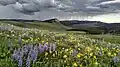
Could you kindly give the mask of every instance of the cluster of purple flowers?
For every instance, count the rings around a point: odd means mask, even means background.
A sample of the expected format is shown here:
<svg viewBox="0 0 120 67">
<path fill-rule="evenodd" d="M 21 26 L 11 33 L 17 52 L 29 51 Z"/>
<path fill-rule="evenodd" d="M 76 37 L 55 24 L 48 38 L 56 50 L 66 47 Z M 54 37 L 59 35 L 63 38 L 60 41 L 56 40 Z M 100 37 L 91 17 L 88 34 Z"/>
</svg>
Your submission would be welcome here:
<svg viewBox="0 0 120 67">
<path fill-rule="evenodd" d="M 120 61 L 119 57 L 115 56 L 114 58 L 113 56 L 113 62 L 116 63 L 120 62 Z"/>
<path fill-rule="evenodd" d="M 23 60 L 26 60 L 26 66 L 29 67 L 30 67 L 32 62 L 34 64 L 36 62 L 38 55 L 39 54 L 43 53 L 47 51 L 55 51 L 56 49 L 56 44 L 47 44 L 41 45 L 43 44 L 39 44 L 37 45 L 25 45 L 21 48 L 20 48 L 17 50 L 15 49 L 12 55 L 12 59 L 18 62 L 18 66 L 21 67 L 23 66 Z"/>
</svg>

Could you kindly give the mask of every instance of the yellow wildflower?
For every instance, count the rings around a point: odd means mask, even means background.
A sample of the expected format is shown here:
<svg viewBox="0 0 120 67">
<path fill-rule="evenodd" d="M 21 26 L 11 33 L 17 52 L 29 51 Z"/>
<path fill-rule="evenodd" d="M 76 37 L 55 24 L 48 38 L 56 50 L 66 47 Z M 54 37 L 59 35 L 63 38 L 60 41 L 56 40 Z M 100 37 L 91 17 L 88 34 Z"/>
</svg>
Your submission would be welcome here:
<svg viewBox="0 0 120 67">
<path fill-rule="evenodd" d="M 63 58 L 67 58 L 67 55 L 64 55 Z"/>
<path fill-rule="evenodd" d="M 84 55 L 80 53 L 78 53 L 77 56 L 79 58 Z"/>
<path fill-rule="evenodd" d="M 78 66 L 76 62 L 72 65 L 74 65 L 76 67 Z"/>
<path fill-rule="evenodd" d="M 116 52 L 120 52 L 120 50 L 118 49 L 116 49 Z"/>
<path fill-rule="evenodd" d="M 48 54 L 48 52 L 45 52 L 45 56 L 49 55 Z"/>
<path fill-rule="evenodd" d="M 93 56 L 94 59 L 96 59 L 96 56 Z"/>
<path fill-rule="evenodd" d="M 108 52 L 108 56 L 111 56 L 111 54 L 112 53 Z"/>
<path fill-rule="evenodd" d="M 93 56 L 93 53 L 90 53 L 90 56 Z"/>
<path fill-rule="evenodd" d="M 80 48 L 77 49 L 80 50 Z"/>
<path fill-rule="evenodd" d="M 78 65 L 81 67 L 82 67 L 82 64 Z"/>
<path fill-rule="evenodd" d="M 41 42 L 44 43 L 44 41 Z"/>
<path fill-rule="evenodd" d="M 113 52 L 113 56 L 116 56 L 118 54 L 114 53 Z"/>
<path fill-rule="evenodd" d="M 65 52 L 70 51 L 67 49 L 65 49 Z"/>
<path fill-rule="evenodd" d="M 98 62 L 94 62 L 95 66 L 96 65 L 100 64 Z"/>
<path fill-rule="evenodd" d="M 53 54 L 53 57 L 55 57 L 55 54 Z"/>
<path fill-rule="evenodd" d="M 86 47 L 85 50 L 85 51 L 90 52 L 92 49 L 90 47 Z"/>
</svg>

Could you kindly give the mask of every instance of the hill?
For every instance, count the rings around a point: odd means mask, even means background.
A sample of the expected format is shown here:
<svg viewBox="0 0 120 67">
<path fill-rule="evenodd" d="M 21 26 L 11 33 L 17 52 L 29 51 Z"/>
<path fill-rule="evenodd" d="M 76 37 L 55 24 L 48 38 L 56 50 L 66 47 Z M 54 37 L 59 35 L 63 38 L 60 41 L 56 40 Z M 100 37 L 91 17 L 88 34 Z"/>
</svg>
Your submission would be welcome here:
<svg viewBox="0 0 120 67">
<path fill-rule="evenodd" d="M 61 21 L 61 25 L 62 24 L 66 26 L 72 27 L 72 29 L 69 29 L 73 31 L 74 30 L 81 31 L 85 31 L 91 34 L 95 34 L 108 33 L 113 33 L 111 34 L 115 33 L 113 34 L 119 34 L 120 32 L 120 23 L 107 23 L 99 21 L 80 21 L 76 20 L 73 20 L 69 21 Z"/>
<path fill-rule="evenodd" d="M 104 33 L 104 34 L 108 33 L 115 34 L 120 34 L 120 23 L 107 23 L 99 21 L 85 21 L 71 20 L 67 20 L 61 21 L 55 18 L 51 19 L 45 20 L 44 21 L 38 20 L 31 20 L 17 19 L 0 19 L 1 22 L 5 22 L 11 24 L 22 27 L 33 28 L 37 28 L 42 29 L 49 30 L 53 31 L 51 30 L 62 31 L 82 31 L 86 32 L 90 34 L 100 34 Z M 21 23 L 16 23 L 16 22 L 20 22 Z"/>
</svg>

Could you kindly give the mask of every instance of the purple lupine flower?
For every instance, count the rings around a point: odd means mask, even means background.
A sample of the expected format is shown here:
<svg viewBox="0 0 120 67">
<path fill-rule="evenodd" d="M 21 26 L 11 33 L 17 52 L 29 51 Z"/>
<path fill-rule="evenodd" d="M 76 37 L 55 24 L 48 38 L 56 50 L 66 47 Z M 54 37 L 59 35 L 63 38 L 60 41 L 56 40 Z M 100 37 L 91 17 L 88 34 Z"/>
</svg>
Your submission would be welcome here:
<svg viewBox="0 0 120 67">
<path fill-rule="evenodd" d="M 17 60 L 17 50 L 15 49 L 12 55 L 12 59 Z"/>
<path fill-rule="evenodd" d="M 43 47 L 45 51 L 48 51 L 48 47 L 47 44 L 43 44 L 45 45 Z"/>
<path fill-rule="evenodd" d="M 19 53 L 19 54 L 22 58 L 24 55 L 24 51 L 21 49 Z"/>
<path fill-rule="evenodd" d="M 52 45 L 50 43 L 49 47 L 49 51 L 52 51 Z"/>
<path fill-rule="evenodd" d="M 39 44 L 38 49 L 39 53 L 43 53 L 44 51 L 43 45 Z"/>
<path fill-rule="evenodd" d="M 36 44 L 34 47 L 34 49 L 38 54 L 38 46 Z"/>
<path fill-rule="evenodd" d="M 115 56 L 114 58 L 113 56 L 113 62 L 116 63 L 120 62 L 120 59 L 119 58 Z"/>
<path fill-rule="evenodd" d="M 32 48 L 33 50 L 33 45 L 28 45 L 28 50 L 29 52 Z"/>
<path fill-rule="evenodd" d="M 72 55 L 72 56 L 76 56 L 78 52 L 78 51 L 74 49 Z"/>
<path fill-rule="evenodd" d="M 36 62 L 37 56 L 37 52 L 33 49 L 32 49 L 29 54 L 30 57 L 34 64 L 35 60 Z"/>
<path fill-rule="evenodd" d="M 14 52 L 12 56 L 13 59 L 18 62 L 18 67 L 22 67 L 22 62 L 23 64 L 22 57 L 22 51 L 21 53 L 19 48 L 17 52 L 17 50 L 14 50 Z"/>
<path fill-rule="evenodd" d="M 28 46 L 25 45 L 22 49 L 23 53 L 25 56 L 28 55 L 29 50 Z"/>
<path fill-rule="evenodd" d="M 18 61 L 18 67 L 22 67 L 23 61 L 21 56 Z"/>
<path fill-rule="evenodd" d="M 29 67 L 30 67 L 31 59 L 30 61 L 30 57 L 29 55 L 26 61 L 26 66 Z"/>
<path fill-rule="evenodd" d="M 21 55 L 20 51 L 14 50 L 14 52 L 12 56 L 12 58 L 16 61 L 18 61 L 20 58 L 21 57 L 23 56 Z"/>
<path fill-rule="evenodd" d="M 35 60 L 34 58 L 33 62 L 34 64 L 37 59 L 38 53 L 38 51 L 37 44 L 34 48 L 35 56 Z"/>
</svg>

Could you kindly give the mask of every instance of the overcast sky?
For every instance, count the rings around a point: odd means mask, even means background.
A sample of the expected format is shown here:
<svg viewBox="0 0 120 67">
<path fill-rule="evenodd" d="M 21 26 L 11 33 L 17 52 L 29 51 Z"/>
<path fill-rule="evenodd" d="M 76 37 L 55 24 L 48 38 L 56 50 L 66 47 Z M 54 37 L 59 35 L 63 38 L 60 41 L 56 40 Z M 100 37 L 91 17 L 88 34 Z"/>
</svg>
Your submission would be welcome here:
<svg viewBox="0 0 120 67">
<path fill-rule="evenodd" d="M 0 0 L 0 18 L 14 18 L 31 19 L 38 19 L 42 20 L 56 17 L 61 20 L 68 19 L 76 20 L 80 20 L 84 18 L 84 19 L 91 20 L 102 21 L 110 23 L 113 22 L 120 22 L 120 0 Z"/>
</svg>

